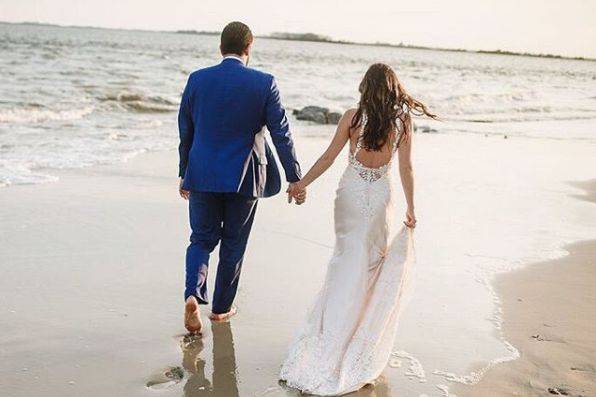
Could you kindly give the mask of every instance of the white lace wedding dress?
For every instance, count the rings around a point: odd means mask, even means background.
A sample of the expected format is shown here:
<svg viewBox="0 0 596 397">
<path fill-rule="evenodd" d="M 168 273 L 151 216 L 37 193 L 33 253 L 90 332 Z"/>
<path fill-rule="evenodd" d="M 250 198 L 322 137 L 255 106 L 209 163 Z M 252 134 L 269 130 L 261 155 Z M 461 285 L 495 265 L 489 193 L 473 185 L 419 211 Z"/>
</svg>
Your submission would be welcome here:
<svg viewBox="0 0 596 397">
<path fill-rule="evenodd" d="M 325 283 L 318 295 L 302 329 L 298 333 L 290 347 L 288 356 L 281 369 L 280 378 L 290 386 L 313 395 L 339 395 L 355 391 L 379 377 L 387 364 L 392 350 L 402 296 L 408 279 L 408 271 L 414 260 L 411 230 L 404 227 L 391 240 L 391 231 L 393 187 L 391 179 L 391 161 L 379 168 L 367 168 L 358 159 L 362 138 L 361 132 L 354 153 L 350 153 L 348 165 L 340 181 L 335 202 L 335 223 L 336 243 L 334 253 L 328 267 Z M 395 146 L 391 157 L 395 158 Z"/>
</svg>

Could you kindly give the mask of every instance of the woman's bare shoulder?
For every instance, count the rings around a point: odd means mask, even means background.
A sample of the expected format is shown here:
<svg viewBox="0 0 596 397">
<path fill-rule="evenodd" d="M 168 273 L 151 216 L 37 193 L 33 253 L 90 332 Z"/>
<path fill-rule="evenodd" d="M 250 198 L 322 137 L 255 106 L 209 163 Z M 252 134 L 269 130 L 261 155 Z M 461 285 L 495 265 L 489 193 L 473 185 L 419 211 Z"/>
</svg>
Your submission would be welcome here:
<svg viewBox="0 0 596 397">
<path fill-rule="evenodd" d="M 357 111 L 357 109 L 355 108 L 351 108 L 346 110 L 341 118 L 341 123 L 343 123 L 348 126 L 351 126 L 352 122 L 353 119 Z"/>
<path fill-rule="evenodd" d="M 344 113 L 344 117 L 351 119 L 356 114 L 357 110 L 357 108 L 348 108 Z"/>
<path fill-rule="evenodd" d="M 354 131 L 353 130 L 352 123 L 357 110 L 356 108 L 350 108 L 346 110 L 341 118 L 340 123 L 347 133 L 349 138 L 351 139 L 353 135 Z"/>
</svg>

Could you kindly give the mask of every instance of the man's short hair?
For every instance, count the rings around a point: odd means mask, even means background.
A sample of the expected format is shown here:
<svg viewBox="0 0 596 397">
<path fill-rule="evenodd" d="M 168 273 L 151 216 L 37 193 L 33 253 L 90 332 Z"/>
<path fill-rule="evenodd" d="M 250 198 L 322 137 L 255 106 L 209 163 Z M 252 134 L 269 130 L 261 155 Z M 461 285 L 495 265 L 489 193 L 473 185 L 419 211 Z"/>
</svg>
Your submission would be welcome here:
<svg viewBox="0 0 596 397">
<path fill-rule="evenodd" d="M 221 42 L 220 46 L 222 54 L 232 54 L 243 55 L 248 46 L 253 42 L 253 35 L 249 27 L 242 22 L 234 21 L 225 26 L 221 34 Z"/>
</svg>

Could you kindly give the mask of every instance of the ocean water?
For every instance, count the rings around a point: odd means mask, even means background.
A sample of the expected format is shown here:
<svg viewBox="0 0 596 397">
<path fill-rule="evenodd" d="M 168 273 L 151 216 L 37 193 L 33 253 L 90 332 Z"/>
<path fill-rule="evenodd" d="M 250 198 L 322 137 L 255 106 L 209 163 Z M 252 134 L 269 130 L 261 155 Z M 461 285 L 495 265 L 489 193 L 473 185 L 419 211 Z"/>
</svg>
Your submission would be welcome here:
<svg viewBox="0 0 596 397">
<path fill-rule="evenodd" d="M 0 185 L 37 183 L 55 180 L 52 169 L 73 168 L 123 161 L 139 152 L 172 149 L 177 145 L 176 113 L 180 95 L 188 75 L 193 70 L 219 62 L 218 37 L 170 33 L 6 24 L 0 23 L 0 170 Z M 540 139 L 593 140 L 596 115 L 596 62 L 348 45 L 256 39 L 251 66 L 273 73 L 278 79 L 285 105 L 289 110 L 308 105 L 322 105 L 341 112 L 357 103 L 357 86 L 368 65 L 381 60 L 393 66 L 407 89 L 425 102 L 442 117 L 442 122 L 417 121 L 422 130 L 443 134 L 455 133 L 521 135 Z M 292 119 L 295 134 L 329 134 L 329 129 L 316 129 Z"/>
</svg>

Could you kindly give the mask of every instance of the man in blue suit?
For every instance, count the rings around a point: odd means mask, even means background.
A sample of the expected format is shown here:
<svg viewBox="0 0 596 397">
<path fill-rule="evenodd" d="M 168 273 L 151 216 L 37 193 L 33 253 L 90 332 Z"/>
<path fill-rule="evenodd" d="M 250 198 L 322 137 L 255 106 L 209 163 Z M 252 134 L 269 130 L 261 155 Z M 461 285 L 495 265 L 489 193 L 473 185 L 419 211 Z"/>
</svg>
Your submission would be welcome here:
<svg viewBox="0 0 596 397">
<path fill-rule="evenodd" d="M 178 120 L 180 137 L 179 156 L 180 195 L 189 201 L 189 217 L 192 231 L 186 257 L 185 326 L 191 332 L 199 332 L 202 327 L 198 305 L 208 303 L 207 280 L 209 256 L 219 242 L 220 246 L 219 260 L 213 297 L 211 320 L 221 321 L 235 314 L 233 303 L 236 293 L 245 251 L 256 210 L 258 198 L 276 195 L 282 187 L 276 161 L 264 135 L 266 125 L 290 186 L 288 190 L 289 199 L 301 204 L 306 197 L 292 188 L 292 184 L 300 180 L 302 171 L 297 160 L 286 114 L 280 100 L 280 94 L 273 76 L 247 67 L 253 36 L 248 26 L 238 22 L 231 22 L 222 31 L 220 49 L 224 59 L 220 64 L 193 72 L 190 76 L 182 96 Z"/>
</svg>

